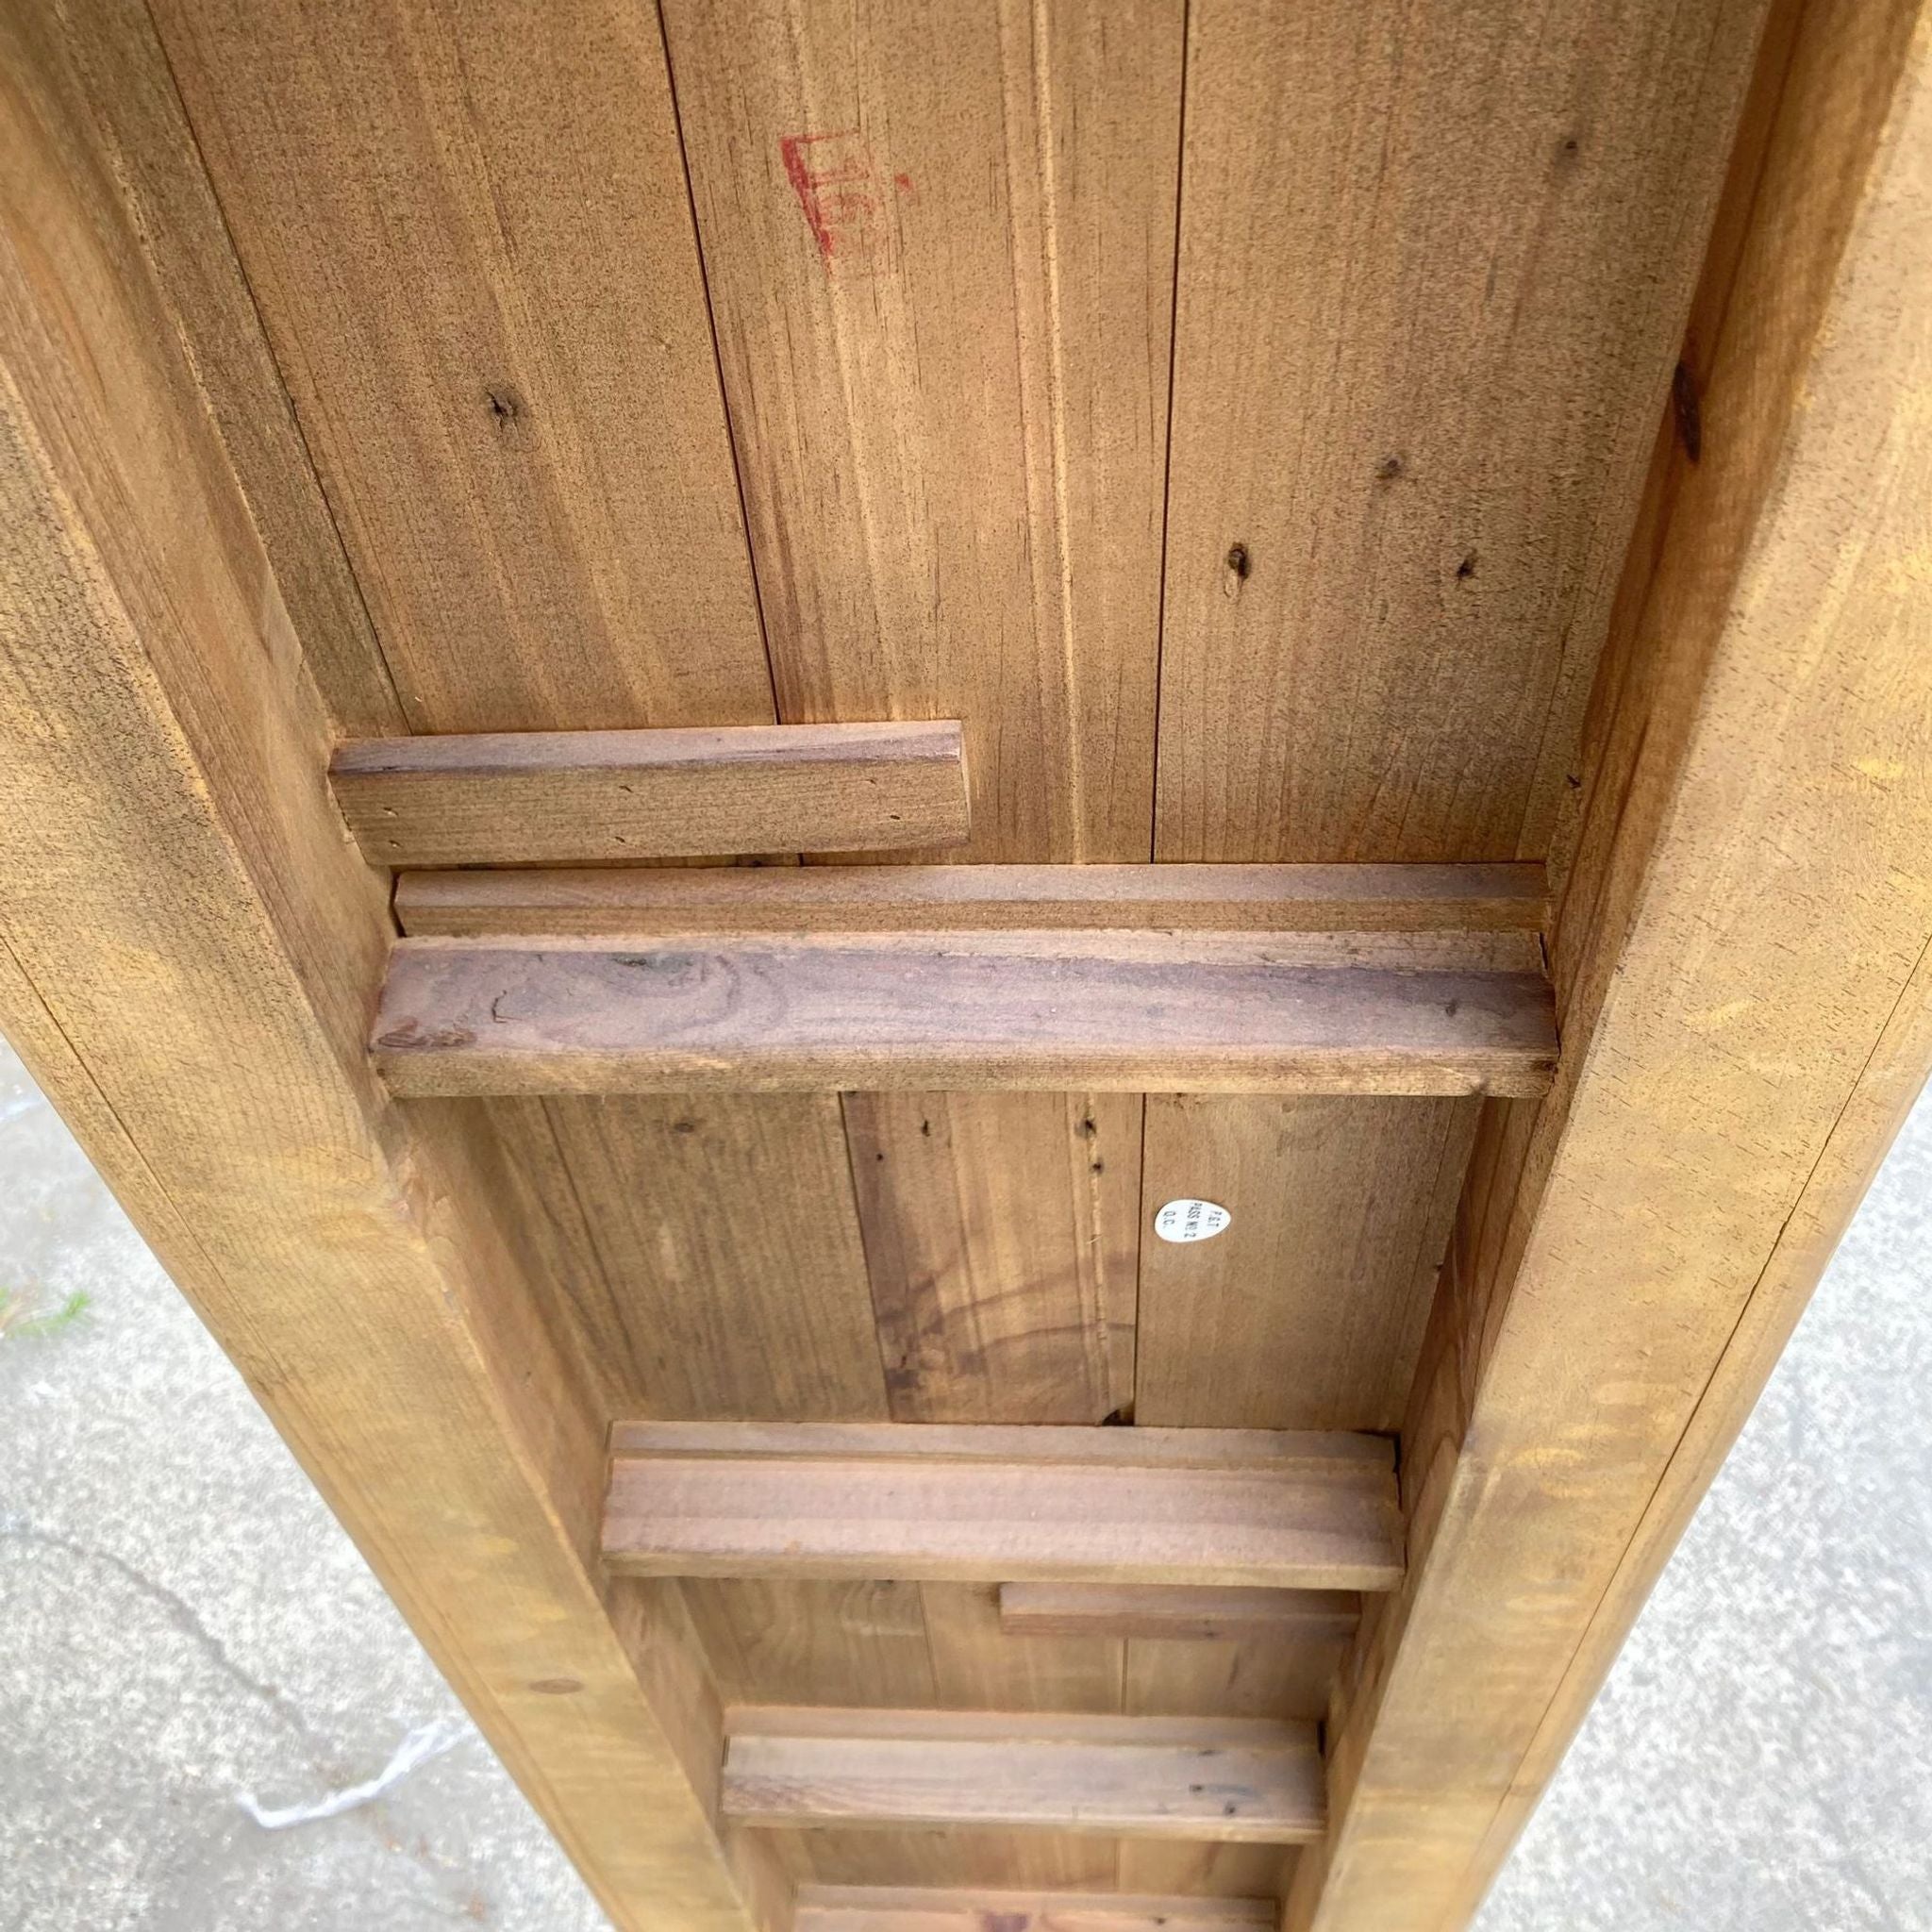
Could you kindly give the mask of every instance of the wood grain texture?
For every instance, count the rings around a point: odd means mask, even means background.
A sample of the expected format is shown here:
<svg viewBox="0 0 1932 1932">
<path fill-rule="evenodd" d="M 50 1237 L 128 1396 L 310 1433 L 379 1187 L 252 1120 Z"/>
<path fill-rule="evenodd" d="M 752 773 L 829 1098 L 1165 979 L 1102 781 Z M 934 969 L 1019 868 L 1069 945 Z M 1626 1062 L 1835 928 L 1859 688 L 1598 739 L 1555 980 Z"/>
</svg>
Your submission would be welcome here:
<svg viewBox="0 0 1932 1932">
<path fill-rule="evenodd" d="M 403 710 L 315 471 L 145 5 L 139 0 L 87 0 L 65 10 L 76 28 L 73 37 L 75 102 L 91 117 L 99 165 L 111 171 L 153 277 L 155 325 L 177 336 L 193 365 L 196 382 L 275 576 L 275 591 L 323 700 L 341 729 L 371 734 L 404 729 Z"/>
<path fill-rule="evenodd" d="M 1543 869 L 1536 864 L 1457 866 L 1012 865 L 813 866 L 793 870 L 648 870 L 406 872 L 397 878 L 395 905 L 404 931 L 420 936 L 547 934 L 625 937 L 650 931 L 1087 929 L 1482 932 L 1535 933 L 1546 905 Z"/>
<path fill-rule="evenodd" d="M 1345 1592 L 1306 1591 L 1218 1589 L 1183 1585 L 1092 1585 L 1013 1583 L 1001 1586 L 999 1605 L 1002 1630 L 1012 1636 L 1099 1634 L 1180 1641 L 1223 1641 L 1245 1636 L 1288 1642 L 1298 1638 L 1330 1640 L 1353 1635 L 1360 1615 L 1359 1598 Z"/>
<path fill-rule="evenodd" d="M 888 1411 L 837 1101 L 829 1095 L 772 1096 L 755 1108 L 722 1096 L 503 1101 L 491 1108 L 494 1126 L 510 1153 L 506 1188 L 525 1226 L 551 1258 L 550 1274 L 611 1413 L 676 1418 L 884 1420 Z"/>
<path fill-rule="evenodd" d="M 975 6 L 761 0 L 745 8 L 668 5 L 666 26 L 782 717 L 797 723 L 858 716 L 959 716 L 966 724 L 975 859 L 1141 859 L 1148 856 L 1181 35 L 1178 5 Z"/>
<path fill-rule="evenodd" d="M 990 1924 L 1006 1932 L 1272 1932 L 1277 1907 L 1272 1899 L 1214 1899 L 1105 1893 L 950 1890 L 934 1888 L 833 1887 L 817 1885 L 800 1888 L 795 1932 L 985 1932 Z"/>
<path fill-rule="evenodd" d="M 891 1413 L 900 1422 L 1098 1423 L 1133 1406 L 1141 1103 L 1133 1095 L 874 1094 L 847 1094 L 843 1106 Z"/>
<path fill-rule="evenodd" d="M 1763 0 L 1707 0 L 1671 8 L 1605 8 L 1588 0 L 1415 11 L 1392 0 L 1329 0 L 1280 9 L 1206 0 L 1191 8 L 1174 382 L 1156 857 L 1165 859 L 1495 859 L 1541 855 L 1564 780 L 1763 14 Z"/>
<path fill-rule="evenodd" d="M 1044 1829 L 979 1827 L 872 1829 L 817 1826 L 800 1831 L 754 1832 L 802 1882 L 873 1887 L 1024 1887 L 1040 1890 L 1100 1890 L 1112 1888 L 1124 1842 L 1099 1835 Z"/>
<path fill-rule="evenodd" d="M 0 1021 L 477 1719 L 618 1924 L 746 1932 L 764 1915 L 718 1838 L 709 1803 L 721 1717 L 678 1624 L 666 1616 L 616 1614 L 593 1561 L 601 1416 L 546 1310 L 544 1285 L 464 1137 L 418 1133 L 367 1076 L 354 1041 L 390 928 L 382 886 L 348 847 L 319 777 L 336 729 L 303 663 L 275 577 L 130 205 L 78 80 L 98 62 L 137 61 L 154 101 L 167 91 L 149 44 L 117 8 L 10 11 L 0 27 Z"/>
<path fill-rule="evenodd" d="M 1143 1202 L 1148 1215 L 1169 1198 L 1208 1198 L 1230 1210 L 1229 1227 L 1210 1241 L 1179 1245 L 1150 1239 L 1141 1256 L 1141 1312 L 1149 1342 L 1139 1380 L 1136 1417 L 1153 1424 L 1394 1430 L 1400 1423 L 1475 1127 L 1477 1101 L 1372 1098 L 1207 1099 L 1157 1095 L 1148 1102 Z"/>
<path fill-rule="evenodd" d="M 603 1544 L 608 1565 L 626 1574 L 1003 1580 L 1201 1582 L 1316 1589 L 1388 1589 L 1400 1571 L 1400 1523 L 1394 1514 L 1391 1446 L 1373 1437 L 1242 1431 L 855 1424 L 623 1424 L 615 1425 Z"/>
<path fill-rule="evenodd" d="M 964 842 L 969 825 L 958 725 L 937 723 L 908 724 L 765 725 L 655 731 L 458 734 L 355 741 L 337 748 L 330 765 L 331 785 L 347 823 L 373 863 L 397 866 L 570 864 L 799 851 L 879 850 Z"/>
<path fill-rule="evenodd" d="M 765 1826 L 971 1824 L 1040 1825 L 1082 1832 L 1283 1844 L 1318 1837 L 1323 1825 L 1322 1772 L 1313 1725 L 989 1712 L 859 1712 L 763 1708 L 730 1711 L 720 1804 L 727 1817 Z"/>
<path fill-rule="evenodd" d="M 449 732 L 772 723 L 771 689 L 659 30 L 654 16 L 613 0 L 550 8 L 532 0 L 489 0 L 452 10 L 407 0 L 259 8 L 236 0 L 169 0 L 154 10 L 213 182 L 344 537 L 411 729 Z"/>
<path fill-rule="evenodd" d="M 690 1578 L 681 1584 L 708 1638 L 720 1696 L 727 1704 L 796 1703 L 828 1706 L 928 1707 L 949 1701 L 938 1693 L 921 1586 L 891 1579 L 829 1580 L 789 1577 Z"/>
<path fill-rule="evenodd" d="M 1207 1091 L 1534 1094 L 1547 1088 L 1557 1051 L 1547 986 L 1540 974 L 1467 972 L 1420 965 L 1342 964 L 1319 944 L 1296 959 L 1292 940 L 1227 935 L 1093 934 L 787 939 L 766 936 L 608 950 L 590 941 L 401 941 L 393 951 L 372 1039 L 377 1063 L 396 1092 L 408 1094 L 734 1090 L 1082 1088 L 1128 1092 L 1158 1084 Z"/>
<path fill-rule="evenodd" d="M 1922 643 L 1932 607 L 1923 568 L 1932 469 L 1923 421 L 1932 365 L 1932 38 L 1920 7 L 1803 9 L 1788 66 L 1767 77 L 1774 108 L 1762 170 L 1739 183 L 1748 213 L 1733 282 L 1706 346 L 1699 461 L 1680 458 L 1672 511 L 1607 692 L 1587 815 L 1560 907 L 1552 947 L 1573 1046 L 1557 1087 L 1541 1108 L 1498 1109 L 1486 1125 L 1405 1434 L 1413 1567 L 1406 1591 L 1367 1614 L 1330 1728 L 1337 1832 L 1299 1868 L 1286 1920 L 1292 1930 L 1460 1926 L 1474 1909 L 1712 1473 L 1932 1058 L 1932 671 Z"/>
</svg>

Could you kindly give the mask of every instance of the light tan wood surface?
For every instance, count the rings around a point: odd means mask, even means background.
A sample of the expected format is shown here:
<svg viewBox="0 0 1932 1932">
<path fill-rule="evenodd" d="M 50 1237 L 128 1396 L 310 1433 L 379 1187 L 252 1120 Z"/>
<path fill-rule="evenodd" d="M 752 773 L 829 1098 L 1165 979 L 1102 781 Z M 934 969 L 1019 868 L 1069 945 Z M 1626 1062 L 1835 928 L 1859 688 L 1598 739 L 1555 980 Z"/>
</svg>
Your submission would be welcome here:
<svg viewBox="0 0 1932 1932">
<path fill-rule="evenodd" d="M 401 866 L 558 864 L 803 851 L 874 850 L 961 843 L 969 828 L 958 723 L 907 724 L 766 725 L 656 731 L 458 734 L 353 741 L 338 748 L 330 763 L 331 786 L 349 825 L 373 863 Z"/>
<path fill-rule="evenodd" d="M 743 1424 L 625 1423 L 615 1428 L 603 1543 L 608 1563 L 629 1574 L 988 1580 L 1196 1581 L 1340 1590 L 1390 1589 L 1400 1574 L 1400 1531 L 1390 1447 L 1375 1437 L 1241 1431 L 880 1424 Z"/>
<path fill-rule="evenodd" d="M 153 9 L 173 71 L 412 731 L 481 732 L 773 723 L 775 712 L 658 24 L 621 0 L 487 0 L 453 13 L 408 0 L 346 0 L 321 9 L 244 0 L 163 0 Z"/>
<path fill-rule="evenodd" d="M 1182 33 L 1177 0 L 933 8 L 917 0 L 858 8 L 849 0 L 763 1 L 731 9 L 677 0 L 663 14 L 781 714 L 789 723 L 893 715 L 964 719 L 976 860 L 1140 860 L 1148 857 Z"/>
<path fill-rule="evenodd" d="M 1315 1838 L 1322 1828 L 1321 1763 L 1312 1725 L 1280 1723 L 1024 1715 L 999 1712 L 827 1711 L 756 1708 L 730 1711 L 721 1803 L 727 1817 L 771 1826 L 991 1824 L 1152 1837 L 1281 1844 Z"/>
<path fill-rule="evenodd" d="M 1473 859 L 1542 856 L 1571 757 L 1763 10 L 1762 0 L 1607 10 L 1591 0 L 1414 10 L 1395 0 L 1322 0 L 1277 8 L 1200 0 L 1191 7 L 1175 312 L 1156 856 L 1163 859 Z"/>
</svg>

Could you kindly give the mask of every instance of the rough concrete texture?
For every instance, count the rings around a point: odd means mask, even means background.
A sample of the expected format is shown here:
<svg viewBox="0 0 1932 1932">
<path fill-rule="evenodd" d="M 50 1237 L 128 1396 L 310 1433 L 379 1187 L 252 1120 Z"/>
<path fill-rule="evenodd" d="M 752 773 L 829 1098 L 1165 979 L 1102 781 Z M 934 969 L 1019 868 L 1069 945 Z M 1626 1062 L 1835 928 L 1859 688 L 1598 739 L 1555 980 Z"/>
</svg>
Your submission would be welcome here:
<svg viewBox="0 0 1932 1932">
<path fill-rule="evenodd" d="M 243 1389 L 10 1056 L 0 1046 L 0 1932 L 419 1932 L 454 1924 L 524 1932 L 588 1932 L 605 1923 Z M 1589 1724 L 1484 1912 L 1482 1931 L 1879 1931 L 1932 1926 L 1932 1532 L 1924 1420 L 1932 1374 L 1932 1103 L 1902 1139 L 1767 1395 L 1639 1626 Z M 247 1810 L 309 1807 L 377 1777 L 409 1741 L 427 1757 L 377 1798 L 330 1818 L 265 1829 Z"/>
</svg>

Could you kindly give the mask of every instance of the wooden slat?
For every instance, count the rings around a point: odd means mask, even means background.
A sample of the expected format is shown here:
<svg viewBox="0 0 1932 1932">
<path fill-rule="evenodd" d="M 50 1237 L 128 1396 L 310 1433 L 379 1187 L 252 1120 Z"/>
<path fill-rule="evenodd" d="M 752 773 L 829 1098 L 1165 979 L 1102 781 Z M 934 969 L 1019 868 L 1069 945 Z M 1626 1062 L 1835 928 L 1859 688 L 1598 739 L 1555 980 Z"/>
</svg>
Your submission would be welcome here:
<svg viewBox="0 0 1932 1932">
<path fill-rule="evenodd" d="M 1091 1893 L 808 1885 L 799 1889 L 795 1932 L 988 1932 L 991 1926 L 1002 1932 L 1272 1932 L 1279 1909 L 1272 1899 L 1211 1899 L 1179 1895 L 1153 1896 L 1120 1893 Z"/>
<path fill-rule="evenodd" d="M 721 1798 L 723 1813 L 743 1824 L 780 1827 L 1003 1824 L 1122 1835 L 1274 1844 L 1307 1841 L 1323 1830 L 1322 1766 L 1312 1724 L 984 1712 L 854 1711 L 770 1707 L 729 1711 Z"/>
<path fill-rule="evenodd" d="M 1474 1910 L 1754 1400 L 1932 1060 L 1931 582 L 1924 568 L 1932 448 L 1924 427 L 1932 338 L 1932 41 L 1923 5 L 1792 8 L 1790 58 L 1766 71 L 1764 158 L 1733 183 L 1741 243 L 1698 314 L 1698 458 L 1675 457 L 1656 557 L 1606 667 L 1575 850 L 1551 944 L 1572 1048 L 1558 1087 L 1540 1108 L 1496 1109 L 1486 1124 L 1404 1434 L 1413 1568 L 1401 1595 L 1368 1607 L 1330 1726 L 1334 1834 L 1299 1867 L 1284 1920 L 1291 1932 L 1460 1926 Z"/>
<path fill-rule="evenodd" d="M 849 1093 L 843 1105 L 892 1418 L 901 1422 L 1098 1423 L 1133 1407 L 1141 1108 L 1138 1095 L 905 1094 Z"/>
<path fill-rule="evenodd" d="M 1325 935 L 1269 940 L 1241 935 L 1069 935 L 766 937 L 611 950 L 588 941 L 402 941 L 394 950 L 373 1034 L 377 1062 L 396 1091 L 410 1094 L 825 1088 L 1141 1089 L 1151 1085 L 1237 1091 L 1537 1094 L 1547 1088 L 1557 1049 L 1547 985 L 1539 974 L 1463 972 L 1423 963 L 1406 947 L 1396 964 L 1341 964 Z"/>
<path fill-rule="evenodd" d="M 479 0 L 452 10 L 409 0 L 341 0 L 321 9 L 234 0 L 167 0 L 154 11 L 206 160 L 413 730 L 481 732 L 772 723 L 771 687 L 660 32 L 656 18 L 623 0 Z"/>
<path fill-rule="evenodd" d="M 1241 1431 L 921 1425 L 620 1423 L 615 1426 L 603 1548 L 612 1568 L 633 1574 L 1221 1583 L 1315 1589 L 1389 1589 L 1402 1568 L 1390 1444 L 1374 1437 Z"/>
<path fill-rule="evenodd" d="M 1158 1094 L 1147 1102 L 1142 1219 L 1171 1197 L 1208 1197 L 1230 1210 L 1229 1226 L 1212 1241 L 1181 1245 L 1149 1240 L 1142 1254 L 1139 1318 L 1148 1342 L 1135 1409 L 1137 1420 L 1154 1424 L 1393 1430 L 1399 1425 L 1476 1125 L 1477 1100 L 1317 1097 L 1218 1099 Z"/>
<path fill-rule="evenodd" d="M 1299 1590 L 1218 1589 L 1187 1585 L 1091 1585 L 1014 1582 L 1001 1586 L 999 1605 L 1002 1630 L 1016 1636 L 1095 1635 L 1210 1641 L 1255 1638 L 1280 1643 L 1346 1638 L 1354 1633 L 1361 1613 L 1358 1597 L 1347 1592 Z"/>
<path fill-rule="evenodd" d="M 332 787 L 344 816 L 371 861 L 396 866 L 559 864 L 798 851 L 883 850 L 954 845 L 967 839 L 968 818 L 959 726 L 944 722 L 610 731 L 452 734 L 350 741 L 337 749 L 329 768 Z"/>
<path fill-rule="evenodd" d="M 1581 713 L 1764 10 L 1762 0 L 1697 0 L 1633 14 L 1586 0 L 1496 0 L 1483 6 L 1413 8 L 1401 0 L 1304 0 L 1279 7 L 1200 0 L 1191 9 L 1176 302 L 1156 856 L 1163 859 L 1474 859 L 1541 855 L 1570 775 Z"/>
<path fill-rule="evenodd" d="M 549 934 L 624 937 L 650 931 L 1083 929 L 1480 932 L 1534 933 L 1542 922 L 1546 891 L 1541 865 L 1014 865 L 812 866 L 794 871 L 601 869 L 579 871 L 404 872 L 396 881 L 395 905 L 404 931 L 418 936 Z"/>
<path fill-rule="evenodd" d="M 704 0 L 675 0 L 663 12 L 778 695 L 786 721 L 894 715 L 963 718 L 974 804 L 973 858 L 1141 860 L 1149 855 L 1165 413 L 1182 54 L 1179 2 L 931 8 L 923 0 L 770 0 L 722 9 Z"/>
</svg>

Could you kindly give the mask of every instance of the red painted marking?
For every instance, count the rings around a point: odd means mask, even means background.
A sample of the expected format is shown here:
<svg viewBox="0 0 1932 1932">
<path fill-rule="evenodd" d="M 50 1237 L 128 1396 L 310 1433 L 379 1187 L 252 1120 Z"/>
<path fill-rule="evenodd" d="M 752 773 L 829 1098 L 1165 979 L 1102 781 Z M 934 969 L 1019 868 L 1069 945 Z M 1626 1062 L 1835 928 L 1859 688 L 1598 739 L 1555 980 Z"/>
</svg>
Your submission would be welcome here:
<svg viewBox="0 0 1932 1932">
<path fill-rule="evenodd" d="M 828 266 L 836 259 L 876 259 L 891 245 L 888 193 L 880 172 L 856 129 L 782 137 L 780 146 L 785 170 L 823 259 Z M 910 177 L 901 174 L 892 178 L 902 192 L 911 192 Z"/>
</svg>

